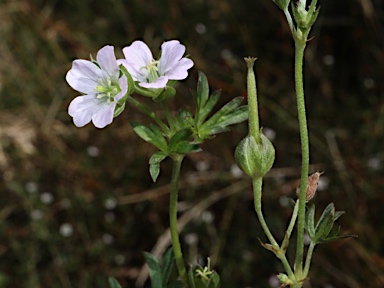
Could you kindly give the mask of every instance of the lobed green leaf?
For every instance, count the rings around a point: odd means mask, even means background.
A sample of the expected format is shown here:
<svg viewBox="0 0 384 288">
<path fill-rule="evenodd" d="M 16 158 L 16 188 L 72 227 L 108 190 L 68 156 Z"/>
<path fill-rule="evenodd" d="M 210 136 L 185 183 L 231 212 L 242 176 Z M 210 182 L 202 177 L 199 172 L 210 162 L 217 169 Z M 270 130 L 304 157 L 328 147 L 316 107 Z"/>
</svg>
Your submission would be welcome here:
<svg viewBox="0 0 384 288">
<path fill-rule="evenodd" d="M 151 124 L 151 129 L 142 124 L 141 123 L 132 121 L 131 124 L 133 128 L 137 135 L 147 142 L 151 143 L 153 145 L 162 151 L 167 151 L 167 144 L 165 139 L 161 132 L 155 125 Z"/>
<path fill-rule="evenodd" d="M 211 127 L 218 123 L 223 116 L 226 115 L 234 110 L 240 105 L 243 100 L 243 97 L 237 97 L 233 99 L 225 105 L 218 111 L 208 120 L 204 123 L 202 127 L 207 126 L 207 127 Z"/>
<path fill-rule="evenodd" d="M 221 91 L 222 90 L 215 90 L 217 91 L 213 92 L 206 103 L 206 105 L 197 109 L 195 121 L 196 122 L 196 126 L 199 127 L 203 124 L 209 114 L 217 103 L 220 97 Z"/>
</svg>

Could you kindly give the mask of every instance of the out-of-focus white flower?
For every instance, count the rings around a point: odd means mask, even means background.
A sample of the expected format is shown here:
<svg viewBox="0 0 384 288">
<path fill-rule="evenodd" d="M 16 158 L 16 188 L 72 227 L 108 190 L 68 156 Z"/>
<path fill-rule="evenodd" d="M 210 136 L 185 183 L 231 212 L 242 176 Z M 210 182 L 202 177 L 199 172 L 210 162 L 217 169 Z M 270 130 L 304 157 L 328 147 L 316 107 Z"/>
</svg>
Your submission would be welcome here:
<svg viewBox="0 0 384 288">
<path fill-rule="evenodd" d="M 72 236 L 73 232 L 73 226 L 69 223 L 65 223 L 61 225 L 59 229 L 61 235 L 65 237 L 69 237 Z"/>
<path fill-rule="evenodd" d="M 128 82 L 125 75 L 120 75 L 120 70 L 118 66 L 113 46 L 105 46 L 98 51 L 96 59 L 97 64 L 87 60 L 74 60 L 72 67 L 68 72 L 65 79 L 72 88 L 84 94 L 75 98 L 70 104 L 68 110 L 69 115 L 73 118 L 74 124 L 78 127 L 83 127 L 91 121 L 98 128 L 103 128 L 113 122 L 115 108 L 119 100 L 123 98 L 127 92 L 128 88 Z"/>
<path fill-rule="evenodd" d="M 41 202 L 45 203 L 43 204 L 48 204 L 52 203 L 53 199 L 53 195 L 51 193 L 47 192 L 44 192 L 40 194 L 40 198 Z"/>
<path fill-rule="evenodd" d="M 193 65 L 193 60 L 183 57 L 186 47 L 176 40 L 172 40 L 163 43 L 161 47 L 161 56 L 159 60 L 154 59 L 148 46 L 143 41 L 134 41 L 130 46 L 123 48 L 123 51 L 125 58 L 118 61 L 119 63 L 123 64 L 131 75 L 134 81 L 138 81 L 140 86 L 146 88 L 165 88 L 169 80 L 180 80 L 185 79 L 188 75 L 188 71 Z"/>
</svg>

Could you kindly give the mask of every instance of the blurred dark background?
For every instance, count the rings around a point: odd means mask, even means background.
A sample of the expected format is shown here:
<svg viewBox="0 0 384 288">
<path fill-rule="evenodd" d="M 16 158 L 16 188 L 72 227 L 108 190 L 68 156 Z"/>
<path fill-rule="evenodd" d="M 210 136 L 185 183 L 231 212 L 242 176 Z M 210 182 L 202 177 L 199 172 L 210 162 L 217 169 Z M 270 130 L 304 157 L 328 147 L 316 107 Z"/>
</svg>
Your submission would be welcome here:
<svg viewBox="0 0 384 288">
<path fill-rule="evenodd" d="M 88 59 L 106 44 L 114 45 L 117 56 L 122 57 L 121 49 L 137 39 L 145 41 L 157 55 L 162 41 L 179 38 L 195 63 L 189 77 L 177 87 L 178 93 L 172 103 L 175 110 L 181 105 L 194 106 L 190 90 L 196 88 L 198 69 L 206 73 L 212 90 L 222 89 L 221 105 L 239 95 L 246 96 L 244 56 L 256 56 L 261 124 L 277 150 L 276 163 L 265 180 L 263 201 L 265 216 L 277 238 L 281 240 L 292 210 L 290 202 L 300 176 L 300 148 L 293 82 L 293 45 L 283 14 L 271 0 L 196 0 L 190 1 L 174 0 L 44 1 L 38 0 L 20 1 L 0 0 L 0 7 L 0 240 L 0 287 L 107 287 L 107 276 L 115 276 L 124 287 L 147 287 L 142 251 L 152 251 L 159 254 L 170 245 L 163 236 L 168 226 L 168 183 L 170 179 L 170 161 L 164 161 L 158 183 L 151 183 L 148 171 L 148 160 L 154 149 L 137 137 L 129 124 L 130 120 L 146 122 L 146 118 L 129 107 L 105 129 L 99 130 L 91 125 L 76 129 L 67 113 L 68 104 L 78 94 L 65 83 L 65 75 L 75 58 Z M 345 1 L 319 0 L 321 11 L 306 51 L 305 82 L 311 145 L 311 172 L 324 171 L 315 201 L 318 214 L 330 202 L 347 213 L 338 220 L 344 233 L 357 233 L 359 238 L 317 246 L 307 287 L 384 287 L 384 228 L 382 222 L 384 179 L 384 2 L 380 0 L 355 0 Z M 243 123 L 205 143 L 202 152 L 188 157 L 183 165 L 180 198 L 180 214 L 183 218 L 182 244 L 185 256 L 191 262 L 204 263 L 209 255 L 222 278 L 222 287 L 277 287 L 275 274 L 284 270 L 272 254 L 261 247 L 257 239 L 266 240 L 254 213 L 250 181 L 235 170 L 233 152 L 237 144 L 246 134 L 247 126 Z M 293 250 L 287 253 L 292 263 Z"/>
</svg>

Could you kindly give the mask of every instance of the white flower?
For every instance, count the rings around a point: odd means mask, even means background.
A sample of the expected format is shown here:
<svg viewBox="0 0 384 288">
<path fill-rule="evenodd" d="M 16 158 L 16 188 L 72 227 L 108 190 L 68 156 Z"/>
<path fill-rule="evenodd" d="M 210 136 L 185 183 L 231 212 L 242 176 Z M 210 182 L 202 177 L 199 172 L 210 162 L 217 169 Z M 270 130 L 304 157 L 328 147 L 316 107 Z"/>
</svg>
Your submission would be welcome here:
<svg viewBox="0 0 384 288">
<path fill-rule="evenodd" d="M 185 51 L 185 46 L 176 40 L 172 40 L 163 43 L 161 47 L 161 56 L 159 60 L 154 59 L 150 50 L 144 42 L 140 41 L 135 41 L 129 46 L 124 48 L 123 51 L 125 58 L 118 61 L 123 64 L 131 75 L 134 81 L 138 81 L 140 86 L 146 88 L 164 88 L 169 80 L 180 80 L 185 79 L 188 75 L 188 71 L 194 64 L 192 60 L 187 58 L 183 58 Z"/>
<path fill-rule="evenodd" d="M 113 122 L 114 113 L 117 102 L 124 97 L 128 89 L 128 83 L 127 78 L 123 75 L 119 78 L 120 72 L 114 52 L 114 46 L 105 46 L 98 51 L 96 58 L 98 65 L 88 60 L 74 60 L 72 67 L 68 72 L 65 79 L 72 88 L 84 94 L 75 98 L 70 104 L 68 110 L 69 115 L 73 118 L 74 124 L 78 127 L 83 127 L 91 121 L 98 128 L 103 128 Z"/>
</svg>

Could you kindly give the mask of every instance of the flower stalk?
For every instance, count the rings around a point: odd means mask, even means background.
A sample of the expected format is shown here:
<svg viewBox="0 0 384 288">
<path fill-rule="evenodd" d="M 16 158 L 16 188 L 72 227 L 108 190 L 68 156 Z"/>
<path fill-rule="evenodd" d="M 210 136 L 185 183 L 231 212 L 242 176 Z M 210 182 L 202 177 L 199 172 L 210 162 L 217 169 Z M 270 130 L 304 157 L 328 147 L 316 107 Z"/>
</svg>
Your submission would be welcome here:
<svg viewBox="0 0 384 288">
<path fill-rule="evenodd" d="M 306 189 L 308 180 L 309 164 L 309 143 L 307 123 L 303 82 L 303 64 L 304 52 L 306 44 L 306 36 L 304 41 L 295 37 L 295 84 L 297 101 L 297 105 L 299 124 L 302 156 L 300 189 L 298 215 L 298 232 L 295 265 L 295 272 L 296 276 L 302 276 L 303 272 L 302 267 L 303 267 L 304 245 L 305 210 L 306 196 Z"/>
<path fill-rule="evenodd" d="M 173 164 L 171 184 L 170 198 L 169 207 L 169 216 L 172 245 L 174 252 L 175 260 L 177 268 L 180 278 L 183 283 L 185 288 L 189 288 L 189 284 L 183 257 L 179 238 L 179 234 L 177 222 L 177 209 L 178 197 L 179 181 L 181 166 L 184 156 L 182 155 L 174 155 L 173 160 Z"/>
<path fill-rule="evenodd" d="M 154 120 L 157 125 L 161 128 L 165 135 L 169 136 L 170 134 L 171 133 L 169 127 L 165 125 L 161 119 L 157 117 L 153 110 L 152 110 L 144 104 L 134 99 L 133 97 L 129 96 L 126 100 L 131 106 L 135 108 L 149 116 L 152 120 Z"/>
</svg>

